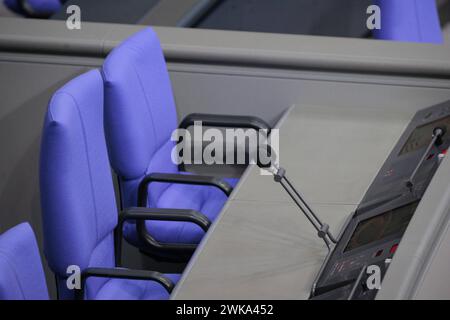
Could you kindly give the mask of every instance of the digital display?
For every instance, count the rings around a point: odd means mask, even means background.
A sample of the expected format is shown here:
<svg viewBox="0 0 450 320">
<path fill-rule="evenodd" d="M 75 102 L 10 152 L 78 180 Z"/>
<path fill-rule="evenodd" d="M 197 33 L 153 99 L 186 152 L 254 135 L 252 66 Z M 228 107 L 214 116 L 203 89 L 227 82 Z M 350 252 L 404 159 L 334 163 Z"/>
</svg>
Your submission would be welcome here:
<svg viewBox="0 0 450 320">
<path fill-rule="evenodd" d="M 407 205 L 391 210 L 360 222 L 356 228 L 345 250 L 346 251 L 352 250 L 373 242 L 380 240 L 392 235 L 404 233 L 418 205 L 419 201 L 417 201 Z"/>
<path fill-rule="evenodd" d="M 438 120 L 418 127 L 414 130 L 401 150 L 399 155 L 401 155 L 418 150 L 428 145 L 432 139 L 433 132 L 435 128 L 439 127 L 443 129 L 447 132 L 449 132 L 450 126 L 450 116 L 443 118 Z"/>
</svg>

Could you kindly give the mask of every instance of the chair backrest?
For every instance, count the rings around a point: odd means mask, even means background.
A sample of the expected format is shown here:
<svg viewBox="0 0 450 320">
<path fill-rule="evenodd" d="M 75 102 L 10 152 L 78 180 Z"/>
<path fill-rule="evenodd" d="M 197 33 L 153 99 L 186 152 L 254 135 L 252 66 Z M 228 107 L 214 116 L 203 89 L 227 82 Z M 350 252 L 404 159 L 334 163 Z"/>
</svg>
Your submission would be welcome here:
<svg viewBox="0 0 450 320">
<path fill-rule="evenodd" d="M 26 0 L 22 5 L 19 0 L 4 0 L 5 5 L 12 10 L 17 13 L 25 15 L 27 13 L 22 6 L 23 5 L 27 6 L 26 10 L 27 9 L 34 13 L 39 15 L 42 14 L 50 14 L 58 12 L 62 8 L 62 4 L 60 0 Z"/>
<path fill-rule="evenodd" d="M 376 0 L 373 2 L 381 7 L 381 30 L 374 30 L 374 37 L 380 39 L 400 41 L 411 42 L 443 43 L 443 38 L 439 18 L 437 7 L 436 0 Z"/>
<path fill-rule="evenodd" d="M 48 291 L 39 253 L 39 251 L 33 231 L 28 223 L 22 223 L 0 235 L 0 300 L 49 300 Z"/>
<path fill-rule="evenodd" d="M 3 2 L 6 7 L 15 12 L 21 14 L 23 14 L 21 7 L 19 3 L 19 0 L 4 0 Z"/>
<path fill-rule="evenodd" d="M 112 179 L 107 153 L 103 127 L 103 83 L 99 70 L 93 70 L 76 78 L 57 91 L 51 99 L 45 119 L 42 140 L 40 166 L 40 186 L 44 231 L 44 251 L 51 268 L 57 275 L 61 298 L 71 298 L 74 292 L 67 292 L 65 282 L 67 267 L 71 265 L 79 266 L 82 270 L 88 267 L 114 267 L 114 248 L 113 231 L 117 224 L 118 216 Z M 87 295 L 92 297 L 102 282 L 98 278 L 96 283 L 88 286 Z"/>
<path fill-rule="evenodd" d="M 171 161 L 171 151 L 174 145 L 170 138 L 177 125 L 176 109 L 170 80 L 160 43 L 156 33 L 150 28 L 146 28 L 127 39 L 112 51 L 106 59 L 102 71 L 105 88 L 105 129 L 111 165 L 120 178 L 123 203 L 125 207 L 136 206 L 138 182 L 149 172 L 160 172 L 171 173 L 178 172 L 177 166 Z M 155 185 L 150 188 L 150 202 L 155 201 L 167 185 Z"/>
</svg>

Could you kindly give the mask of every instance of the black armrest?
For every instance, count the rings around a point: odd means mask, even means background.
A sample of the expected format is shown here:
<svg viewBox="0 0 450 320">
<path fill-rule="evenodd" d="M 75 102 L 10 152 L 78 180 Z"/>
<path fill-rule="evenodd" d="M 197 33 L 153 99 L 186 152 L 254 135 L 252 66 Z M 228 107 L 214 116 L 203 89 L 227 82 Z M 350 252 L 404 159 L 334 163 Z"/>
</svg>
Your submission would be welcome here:
<svg viewBox="0 0 450 320">
<path fill-rule="evenodd" d="M 202 125 L 206 126 L 217 127 L 244 128 L 249 128 L 257 130 L 268 130 L 268 134 L 271 128 L 265 121 L 257 117 L 251 116 L 224 115 L 223 115 L 195 113 L 193 113 L 185 117 L 180 124 L 178 128 L 186 129 L 193 125 L 197 121 L 202 121 Z"/>
<path fill-rule="evenodd" d="M 232 193 L 233 189 L 228 183 L 222 180 L 212 176 L 194 175 L 173 174 L 161 173 L 152 173 L 143 178 L 139 186 L 138 193 L 138 207 L 147 207 L 148 187 L 152 182 L 155 182 L 196 185 L 213 186 L 221 190 L 228 196 Z"/>
<path fill-rule="evenodd" d="M 78 299 L 83 299 L 86 280 L 91 277 L 108 278 L 115 278 L 137 280 L 148 280 L 157 282 L 163 286 L 166 291 L 170 294 L 173 290 L 175 286 L 171 279 L 162 274 L 158 272 L 152 271 L 137 270 L 117 268 L 88 268 L 82 272 L 81 277 L 81 287 L 76 293 Z"/>
<path fill-rule="evenodd" d="M 27 0 L 19 0 L 18 3 L 19 6 L 22 11 L 25 12 L 28 17 L 32 18 L 45 19 L 49 18 L 52 14 L 52 12 L 35 12 L 29 4 L 28 4 Z"/>
<path fill-rule="evenodd" d="M 121 267 L 121 256 L 123 225 L 126 220 L 136 220 L 136 224 L 138 235 L 141 240 L 149 250 L 155 253 L 166 253 L 167 256 L 179 254 L 183 257 L 190 257 L 198 245 L 192 244 L 170 244 L 160 243 L 149 234 L 145 225 L 145 221 L 174 221 L 191 222 L 196 224 L 202 228 L 206 233 L 211 225 L 210 219 L 199 212 L 193 210 L 177 209 L 149 208 L 140 208 L 128 208 L 119 215 L 119 221 L 115 233 L 115 249 L 116 265 Z"/>
<path fill-rule="evenodd" d="M 135 208 L 128 208 L 124 211 L 122 213 L 120 217 L 122 223 L 127 220 L 136 220 L 141 221 L 145 220 L 162 221 L 178 221 L 191 222 L 196 224 L 202 228 L 206 233 L 211 225 L 210 219 L 201 213 L 194 210 L 178 209 L 152 208 L 147 208 L 137 207 Z"/>
</svg>

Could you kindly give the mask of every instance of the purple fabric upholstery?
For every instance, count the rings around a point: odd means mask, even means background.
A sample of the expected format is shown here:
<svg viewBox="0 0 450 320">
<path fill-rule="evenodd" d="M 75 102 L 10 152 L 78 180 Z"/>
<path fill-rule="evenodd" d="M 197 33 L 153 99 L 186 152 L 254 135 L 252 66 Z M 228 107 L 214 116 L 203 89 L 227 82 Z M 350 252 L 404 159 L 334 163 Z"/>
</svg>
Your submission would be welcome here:
<svg viewBox="0 0 450 320">
<path fill-rule="evenodd" d="M 126 40 L 112 51 L 105 61 L 102 72 L 105 85 L 105 129 L 111 165 L 120 178 L 123 207 L 135 207 L 137 203 L 137 191 L 139 183 L 146 175 L 154 172 L 167 173 L 179 173 L 178 168 L 171 160 L 171 153 L 175 143 L 170 140 L 172 133 L 177 127 L 178 123 L 174 98 L 164 56 L 156 33 L 150 28 L 146 28 Z M 190 209 L 197 210 L 214 220 L 228 198 L 215 188 L 155 183 L 149 187 L 148 207 Z M 174 243 L 198 243 L 205 233 L 194 224 L 179 222 L 147 222 L 149 232 L 156 240 Z M 127 224 L 124 229 L 124 236 L 135 245 L 137 241 L 134 224 Z M 236 185 L 237 179 L 231 182 Z"/>
<path fill-rule="evenodd" d="M 152 281 L 130 280 L 113 279 L 109 281 L 102 287 L 98 291 L 95 298 L 97 300 L 166 300 L 170 297 L 165 289 L 160 285 Z M 169 274 L 168 277 L 176 284 L 179 280 L 181 275 Z"/>
<path fill-rule="evenodd" d="M 28 223 L 22 223 L 0 235 L 0 300 L 49 300 L 48 291 L 39 253 L 38 247 L 33 230 Z"/>
<path fill-rule="evenodd" d="M 113 233 L 118 221 L 118 216 L 103 127 L 103 83 L 99 70 L 94 70 L 75 78 L 55 93 L 50 102 L 45 120 L 42 140 L 40 169 L 41 201 L 43 214 L 45 251 L 50 267 L 57 275 L 61 298 L 73 298 L 73 292 L 66 289 L 65 281 L 67 266 L 76 265 L 83 270 L 89 267 L 98 267 L 111 268 L 115 267 L 114 245 Z M 89 278 L 87 282 L 86 298 L 93 299 L 105 297 L 126 298 L 144 298 L 161 297 L 163 288 L 155 283 L 149 284 L 144 281 L 136 281 Z"/>
<path fill-rule="evenodd" d="M 381 29 L 373 31 L 375 38 L 389 40 L 409 42 L 422 42 L 435 43 L 439 44 L 443 43 L 443 38 L 435 0 L 376 0 L 373 2 L 381 7 Z"/>
<path fill-rule="evenodd" d="M 62 7 L 61 0 L 26 0 L 26 3 L 33 12 L 37 14 L 50 14 L 58 12 Z M 15 12 L 19 14 L 26 15 L 26 12 L 24 11 L 19 3 L 19 0 L 4 0 L 4 4 L 10 9 Z"/>
</svg>

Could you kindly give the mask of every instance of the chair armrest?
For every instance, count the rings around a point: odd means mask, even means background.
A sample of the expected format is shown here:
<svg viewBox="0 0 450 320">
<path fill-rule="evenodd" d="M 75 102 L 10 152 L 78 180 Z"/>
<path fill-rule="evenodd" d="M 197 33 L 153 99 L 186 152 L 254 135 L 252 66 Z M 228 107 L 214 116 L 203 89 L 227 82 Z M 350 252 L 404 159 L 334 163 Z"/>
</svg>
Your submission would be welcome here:
<svg viewBox="0 0 450 320">
<path fill-rule="evenodd" d="M 146 220 L 161 221 L 174 221 L 191 222 L 196 224 L 202 228 L 206 233 L 211 225 L 210 219 L 201 213 L 194 210 L 176 209 L 154 208 L 147 208 L 137 207 L 135 208 L 128 208 L 121 213 L 120 217 L 121 223 L 127 220 L 148 221 Z"/>
<path fill-rule="evenodd" d="M 197 121 L 202 121 L 202 125 L 206 126 L 217 127 L 242 128 L 249 128 L 257 130 L 268 130 L 268 134 L 270 131 L 270 126 L 263 120 L 257 117 L 251 116 L 224 115 L 223 115 L 195 113 L 186 116 L 182 121 L 178 127 L 182 129 L 186 129 L 193 125 Z"/>
<path fill-rule="evenodd" d="M 77 299 L 84 299 L 85 284 L 87 279 L 91 277 L 104 278 L 117 278 L 121 279 L 142 280 L 147 280 L 154 281 L 162 285 L 166 291 L 170 294 L 174 289 L 175 285 L 171 279 L 160 273 L 155 271 L 135 270 L 131 269 L 117 268 L 88 268 L 82 272 L 81 277 L 81 288 L 76 292 L 77 296 Z"/>
<path fill-rule="evenodd" d="M 264 136 L 267 138 L 271 132 L 271 127 L 263 120 L 257 117 L 251 116 L 225 115 L 210 114 L 198 113 L 194 113 L 186 116 L 182 121 L 179 126 L 180 129 L 185 129 L 185 130 L 194 125 L 196 121 L 201 121 L 203 126 L 225 128 L 241 128 L 254 129 L 258 134 L 258 141 L 260 138 L 260 132 L 265 131 Z M 179 165 L 180 172 L 185 170 L 184 162 Z M 181 143 L 183 141 L 184 137 L 180 136 L 177 143 Z"/>
<path fill-rule="evenodd" d="M 228 196 L 232 193 L 233 189 L 228 183 L 222 180 L 212 176 L 194 175 L 173 174 L 161 173 L 152 173 L 143 178 L 139 185 L 138 192 L 138 207 L 147 207 L 148 187 L 152 182 L 156 182 L 182 184 L 198 185 L 211 186 L 215 187 L 221 190 Z"/>
<path fill-rule="evenodd" d="M 179 255 L 183 261 L 189 258 L 195 250 L 197 246 L 196 244 L 168 244 L 157 241 L 152 235 L 148 233 L 145 223 L 145 221 L 176 221 L 191 222 L 196 224 L 207 232 L 212 222 L 204 215 L 199 212 L 193 210 L 177 209 L 153 208 L 146 208 L 140 207 L 138 208 L 129 208 L 120 213 L 118 224 L 115 230 L 115 257 L 117 266 L 121 266 L 123 227 L 124 221 L 132 220 L 136 220 L 136 230 L 139 238 L 150 252 L 162 254 L 169 257 Z"/>
</svg>

